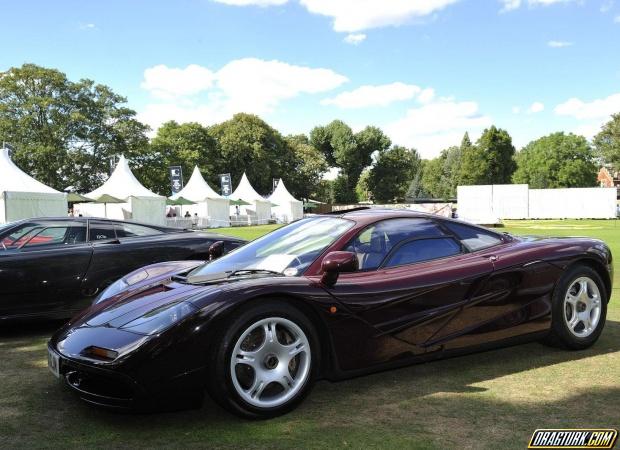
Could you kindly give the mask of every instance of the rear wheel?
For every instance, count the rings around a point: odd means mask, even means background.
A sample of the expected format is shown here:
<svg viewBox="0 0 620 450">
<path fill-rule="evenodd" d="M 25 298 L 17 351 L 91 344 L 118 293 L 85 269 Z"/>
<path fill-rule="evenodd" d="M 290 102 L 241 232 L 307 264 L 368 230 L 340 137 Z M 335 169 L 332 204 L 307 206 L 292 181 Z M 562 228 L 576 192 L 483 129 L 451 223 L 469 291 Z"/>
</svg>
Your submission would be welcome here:
<svg viewBox="0 0 620 450">
<path fill-rule="evenodd" d="M 548 339 L 550 343 L 578 350 L 587 348 L 594 344 L 599 337 L 603 329 L 606 317 L 607 303 L 607 295 L 604 283 L 596 271 L 589 267 L 580 265 L 569 269 L 563 276 L 554 293 L 552 319 L 552 328 Z"/>
<path fill-rule="evenodd" d="M 209 382 L 209 394 L 221 405 L 236 414 L 252 418 L 268 418 L 283 414 L 291 410 L 300 403 L 310 390 L 314 381 L 319 358 L 319 345 L 313 325 L 301 312 L 284 302 L 269 301 L 258 305 L 253 305 L 244 311 L 224 328 L 226 331 L 213 353 L 211 374 Z"/>
</svg>

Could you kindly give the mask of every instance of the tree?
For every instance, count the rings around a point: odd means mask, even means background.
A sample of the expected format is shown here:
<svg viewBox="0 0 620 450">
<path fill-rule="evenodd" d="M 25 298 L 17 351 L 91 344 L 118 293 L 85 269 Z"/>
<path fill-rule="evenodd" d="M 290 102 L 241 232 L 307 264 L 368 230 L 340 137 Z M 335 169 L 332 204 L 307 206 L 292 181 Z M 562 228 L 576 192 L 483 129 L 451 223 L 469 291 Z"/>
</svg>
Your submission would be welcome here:
<svg viewBox="0 0 620 450">
<path fill-rule="evenodd" d="M 561 132 L 557 132 L 533 141 L 524 147 L 515 157 L 517 168 L 512 178 L 514 183 L 527 183 L 532 188 L 589 187 L 596 186 L 597 170 L 592 149 L 584 137 L 572 134 L 565 134 Z"/>
<path fill-rule="evenodd" d="M 597 152 L 604 162 L 613 166 L 615 170 L 620 170 L 620 113 L 612 115 L 612 119 L 605 124 L 600 132 L 595 136 L 593 141 Z"/>
<path fill-rule="evenodd" d="M 14 160 L 23 169 L 41 181 L 59 190 L 72 186 L 77 190 L 86 191 L 96 188 L 108 175 L 110 157 L 123 153 L 130 158 L 144 155 L 148 142 L 146 135 L 149 128 L 136 120 L 134 111 L 124 106 L 126 99 L 116 94 L 107 86 L 96 84 L 90 80 L 71 81 L 60 71 L 31 64 L 25 64 L 18 68 L 12 68 L 0 74 L 0 140 L 11 143 L 15 149 Z"/>
<path fill-rule="evenodd" d="M 217 150 L 220 156 L 220 172 L 231 172 L 233 184 L 233 189 L 239 182 L 244 171 L 256 190 L 261 194 L 265 195 L 272 191 L 272 178 L 282 178 L 286 180 L 295 168 L 295 156 L 282 135 L 257 116 L 243 113 L 238 113 L 229 120 L 209 128 L 209 134 L 217 141 Z"/>
<path fill-rule="evenodd" d="M 323 192 L 319 186 L 321 182 L 323 174 L 327 171 L 328 167 L 326 159 L 324 155 L 311 145 L 307 136 L 303 135 L 287 136 L 286 140 L 293 153 L 294 159 L 294 167 L 282 177 L 286 185 L 292 194 L 297 198 L 317 198 Z"/>
<path fill-rule="evenodd" d="M 369 171 L 367 183 L 369 189 L 372 194 L 375 201 L 383 203 L 390 202 L 402 202 L 405 198 L 411 182 L 415 177 L 420 168 L 420 157 L 416 150 L 399 146 L 395 146 L 388 150 L 381 151 L 378 155 L 375 163 Z"/>
<path fill-rule="evenodd" d="M 142 179 L 145 184 L 149 184 L 151 188 L 163 193 L 169 193 L 170 189 L 167 168 L 172 165 L 181 165 L 186 182 L 191 175 L 194 166 L 198 166 L 203 175 L 214 186 L 219 186 L 218 171 L 222 165 L 217 149 L 216 141 L 211 135 L 206 127 L 196 122 L 180 124 L 172 120 L 163 124 L 157 131 L 156 136 L 152 139 L 150 156 L 152 160 L 148 170 L 143 174 Z"/>
<path fill-rule="evenodd" d="M 357 133 L 353 133 L 350 127 L 340 120 L 336 120 L 325 126 L 315 127 L 310 134 L 310 143 L 318 150 L 324 154 L 327 162 L 331 166 L 338 167 L 342 170 L 338 182 L 334 184 L 334 195 L 337 202 L 347 203 L 354 202 L 357 198 L 355 189 L 362 171 L 372 163 L 372 153 L 383 151 L 390 147 L 391 143 L 388 137 L 377 127 L 368 127 Z"/>
<path fill-rule="evenodd" d="M 459 177 L 460 184 L 470 185 L 475 184 L 501 184 L 510 183 L 511 177 L 516 167 L 513 159 L 515 152 L 510 135 L 504 130 L 492 126 L 485 130 L 474 146 L 466 147 L 463 149 Z"/>
</svg>

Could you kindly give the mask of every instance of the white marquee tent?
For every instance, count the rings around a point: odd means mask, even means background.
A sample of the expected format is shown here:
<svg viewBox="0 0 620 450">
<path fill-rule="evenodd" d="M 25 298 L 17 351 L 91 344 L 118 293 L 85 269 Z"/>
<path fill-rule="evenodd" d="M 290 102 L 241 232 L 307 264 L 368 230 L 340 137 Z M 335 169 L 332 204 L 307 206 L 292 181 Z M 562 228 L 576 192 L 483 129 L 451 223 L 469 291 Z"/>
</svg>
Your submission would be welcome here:
<svg viewBox="0 0 620 450">
<path fill-rule="evenodd" d="M 74 205 L 74 212 L 87 216 L 94 216 L 125 220 L 131 220 L 160 225 L 165 223 L 165 197 L 155 194 L 142 185 L 133 174 L 124 156 L 121 156 L 114 171 L 104 184 L 84 196 L 95 199 L 105 194 L 124 200 L 126 203 L 113 204 L 83 203 Z"/>
<path fill-rule="evenodd" d="M 245 173 L 244 172 L 239 184 L 235 190 L 228 198 L 232 200 L 242 200 L 251 204 L 246 206 L 239 206 L 239 211 L 241 215 L 247 215 L 250 223 L 253 224 L 265 224 L 269 221 L 271 213 L 271 203 L 263 197 L 258 194 L 251 185 Z M 230 206 L 231 215 L 235 215 L 237 210 L 235 206 Z"/>
<path fill-rule="evenodd" d="M 303 217 L 303 202 L 296 199 L 291 195 L 285 186 L 283 181 L 281 178 L 277 184 L 276 188 L 268 199 L 269 201 L 278 206 L 272 206 L 272 213 L 275 214 L 276 219 L 280 222 L 288 223 Z"/>
<path fill-rule="evenodd" d="M 201 219 L 207 218 L 208 227 L 226 227 L 230 225 L 229 208 L 229 200 L 221 196 L 214 191 L 204 179 L 198 167 L 196 166 L 188 182 L 181 191 L 171 197 L 174 200 L 181 197 L 197 203 L 194 205 L 185 205 L 180 208 L 184 214 L 187 210 L 193 218 L 196 212 Z"/>
<path fill-rule="evenodd" d="M 8 149 L 2 148 L 0 152 L 0 223 L 4 223 L 27 218 L 36 217 L 63 216 L 67 215 L 67 195 L 55 190 L 31 177 L 18 168 L 10 158 Z"/>
</svg>

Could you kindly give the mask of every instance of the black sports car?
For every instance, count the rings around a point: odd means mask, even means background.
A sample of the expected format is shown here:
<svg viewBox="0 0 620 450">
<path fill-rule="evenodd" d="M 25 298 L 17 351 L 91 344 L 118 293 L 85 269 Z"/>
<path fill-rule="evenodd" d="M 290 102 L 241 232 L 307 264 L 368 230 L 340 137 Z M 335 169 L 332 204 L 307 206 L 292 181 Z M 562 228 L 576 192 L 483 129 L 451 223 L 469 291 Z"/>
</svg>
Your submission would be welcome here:
<svg viewBox="0 0 620 450">
<path fill-rule="evenodd" d="M 224 252 L 240 246 L 244 241 L 211 233 L 195 232 L 129 222 L 90 218 L 43 218 L 23 220 L 0 226 L 0 319 L 59 318 L 69 317 L 89 305 L 101 290 L 124 275 L 140 267 L 153 263 L 174 260 L 207 260 L 209 247 L 217 241 L 224 241 Z"/>
<path fill-rule="evenodd" d="M 205 388 L 215 400 L 235 413 L 251 417 L 268 417 L 284 413 L 300 403 L 316 378 L 339 379 L 391 367 L 538 338 L 573 349 L 585 349 L 594 343 L 602 332 L 612 288 L 612 255 L 603 241 L 583 238 L 520 238 L 452 220 L 405 211 L 368 210 L 316 216 L 294 222 L 208 263 L 169 262 L 137 270 L 102 294 L 98 302 L 56 333 L 49 342 L 49 367 L 86 401 L 115 408 L 142 408 L 165 401 L 198 400 Z"/>
</svg>

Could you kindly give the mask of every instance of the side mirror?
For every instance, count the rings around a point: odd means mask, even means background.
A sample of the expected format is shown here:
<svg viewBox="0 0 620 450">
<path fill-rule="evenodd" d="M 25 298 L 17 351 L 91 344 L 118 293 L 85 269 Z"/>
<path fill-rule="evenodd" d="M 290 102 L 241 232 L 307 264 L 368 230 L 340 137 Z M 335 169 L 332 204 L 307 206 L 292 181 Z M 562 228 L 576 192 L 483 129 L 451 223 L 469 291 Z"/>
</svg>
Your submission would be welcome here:
<svg viewBox="0 0 620 450">
<path fill-rule="evenodd" d="M 217 241 L 210 245 L 208 252 L 210 261 L 214 260 L 220 257 L 224 254 L 224 242 L 222 241 Z"/>
<path fill-rule="evenodd" d="M 321 281 L 323 284 L 329 287 L 333 287 L 336 283 L 340 273 L 353 272 L 357 271 L 359 266 L 358 260 L 355 253 L 346 251 L 335 251 L 326 255 L 322 262 L 321 267 L 323 273 Z"/>
</svg>

